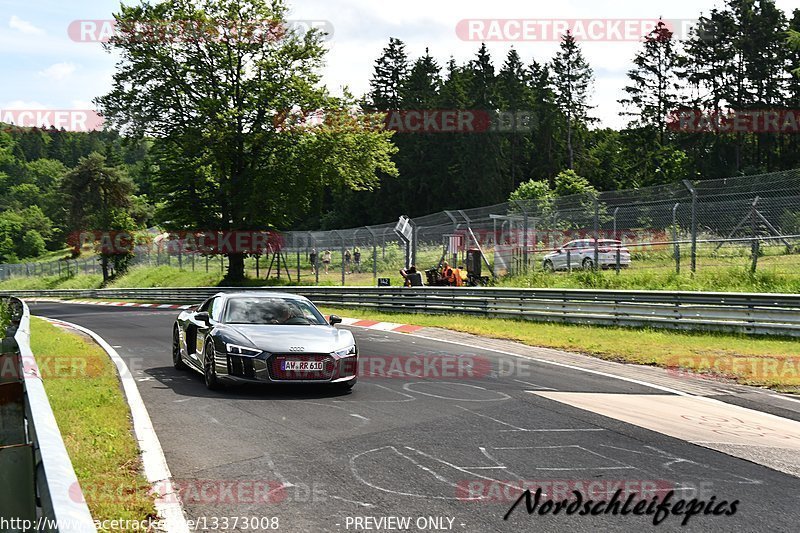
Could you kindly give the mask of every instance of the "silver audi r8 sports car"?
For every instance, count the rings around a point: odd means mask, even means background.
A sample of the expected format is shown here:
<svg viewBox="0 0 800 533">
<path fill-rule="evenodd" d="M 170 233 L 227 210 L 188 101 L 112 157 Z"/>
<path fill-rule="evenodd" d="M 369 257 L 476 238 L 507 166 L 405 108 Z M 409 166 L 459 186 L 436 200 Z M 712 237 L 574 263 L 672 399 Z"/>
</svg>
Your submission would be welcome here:
<svg viewBox="0 0 800 533">
<path fill-rule="evenodd" d="M 193 310 L 184 311 L 177 317 L 173 330 L 173 363 L 176 369 L 190 368 L 203 374 L 206 386 L 213 390 L 226 383 L 329 383 L 339 388 L 350 389 L 357 381 L 358 350 L 351 331 L 334 328 L 342 319 L 332 314 L 327 322 L 316 306 L 305 297 L 277 292 L 243 292 L 238 293 L 218 293 Z"/>
</svg>

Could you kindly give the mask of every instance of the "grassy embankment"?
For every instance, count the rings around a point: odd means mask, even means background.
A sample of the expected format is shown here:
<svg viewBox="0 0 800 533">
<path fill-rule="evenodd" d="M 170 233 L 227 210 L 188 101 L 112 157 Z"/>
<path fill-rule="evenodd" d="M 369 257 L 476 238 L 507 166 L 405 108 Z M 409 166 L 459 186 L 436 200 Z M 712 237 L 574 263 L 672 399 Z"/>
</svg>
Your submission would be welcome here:
<svg viewBox="0 0 800 533">
<path fill-rule="evenodd" d="M 800 393 L 800 343 L 792 339 L 771 338 L 709 333 L 690 333 L 651 329 L 637 329 L 539 323 L 525 321 L 498 319 L 489 320 L 467 316 L 384 313 L 361 309 L 327 308 L 323 311 L 349 317 L 444 328 L 487 337 L 510 340 L 533 346 L 545 347 L 587 354 L 607 360 L 664 367 L 695 372 L 706 377 L 723 377 L 744 384 L 768 387 L 781 391 Z"/>
<path fill-rule="evenodd" d="M 618 275 L 613 270 L 596 272 L 576 270 L 572 272 L 545 273 L 540 268 L 541 253 L 533 255 L 531 271 L 526 274 L 498 278 L 493 284 L 503 287 L 710 291 L 800 293 L 800 254 L 789 254 L 781 247 L 765 248 L 755 273 L 750 272 L 750 259 L 745 248 L 723 248 L 719 253 L 701 247 L 697 261 L 697 273 L 691 274 L 687 250 L 682 253 L 681 273 L 677 275 L 671 251 L 661 250 L 634 252 L 632 266 Z M 109 287 L 172 287 L 215 286 L 223 284 L 224 266 L 217 258 L 209 260 L 207 271 L 205 258 L 198 258 L 193 265 L 184 257 L 183 268 L 178 268 L 174 257 L 170 265 L 138 265 L 111 283 Z M 76 289 L 101 287 L 101 275 L 80 273 L 70 277 L 44 276 L 27 278 L 19 277 L 0 282 L 0 289 Z M 281 281 L 276 279 L 274 267 L 269 280 L 265 279 L 268 262 L 262 257 L 257 278 L 255 258 L 246 260 L 247 279 L 241 286 L 297 285 L 297 259 L 295 254 L 287 254 L 291 283 L 283 270 Z M 397 270 L 402 263 L 400 249 L 389 245 L 385 251 L 378 249 L 378 277 L 390 277 L 393 285 L 400 285 L 402 280 Z M 371 250 L 363 250 L 362 272 L 346 274 L 346 285 L 374 285 Z M 320 272 L 320 285 L 341 285 L 341 262 L 335 253 L 327 273 Z M 420 268 L 428 268 L 438 263 L 442 249 L 420 249 L 418 261 Z M 300 285 L 315 284 L 315 277 L 306 256 L 300 255 Z"/>
<path fill-rule="evenodd" d="M 126 519 L 142 521 L 156 516 L 153 499 L 149 494 L 149 486 L 143 475 L 137 442 L 132 432 L 130 412 L 121 389 L 115 367 L 105 352 L 94 343 L 75 334 L 68 333 L 40 319 L 31 318 L 31 347 L 41 371 L 46 391 L 93 519 L 100 520 Z"/>
</svg>

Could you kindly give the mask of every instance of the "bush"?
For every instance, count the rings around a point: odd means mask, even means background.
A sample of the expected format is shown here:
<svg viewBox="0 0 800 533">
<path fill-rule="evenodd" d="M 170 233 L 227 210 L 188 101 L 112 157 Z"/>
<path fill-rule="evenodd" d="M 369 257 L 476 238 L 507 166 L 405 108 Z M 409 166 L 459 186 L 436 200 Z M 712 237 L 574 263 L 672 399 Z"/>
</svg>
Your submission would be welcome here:
<svg viewBox="0 0 800 533">
<path fill-rule="evenodd" d="M 20 256 L 24 258 L 31 258 L 43 255 L 46 251 L 46 245 L 43 237 L 37 230 L 28 230 L 24 235 L 19 248 Z"/>
</svg>

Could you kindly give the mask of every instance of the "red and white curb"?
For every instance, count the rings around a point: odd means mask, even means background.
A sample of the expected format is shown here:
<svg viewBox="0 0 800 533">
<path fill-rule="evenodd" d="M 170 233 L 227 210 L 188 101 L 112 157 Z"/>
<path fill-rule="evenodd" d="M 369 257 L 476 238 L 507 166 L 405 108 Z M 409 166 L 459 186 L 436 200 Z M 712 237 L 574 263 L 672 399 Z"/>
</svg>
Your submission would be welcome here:
<svg viewBox="0 0 800 533">
<path fill-rule="evenodd" d="M 158 309 L 172 309 L 185 310 L 194 307 L 193 305 L 158 304 L 139 303 L 131 302 L 108 302 L 92 301 L 71 300 L 67 301 L 61 301 L 59 302 L 87 305 L 98 305 L 109 306 L 130 307 L 151 308 Z"/>
<path fill-rule="evenodd" d="M 423 328 L 423 326 L 360 319 L 348 318 L 342 317 L 342 323 L 343 325 L 375 330 L 402 333 L 413 333 Z M 129 307 L 147 308 L 160 310 L 167 309 L 185 310 L 195 307 L 194 305 L 155 304 L 127 302 L 108 302 L 85 300 L 61 300 L 37 299 L 40 301 L 57 301 L 60 303 L 66 303 L 84 305 L 97 305 L 106 306 Z"/>
<path fill-rule="evenodd" d="M 399 333 L 412 333 L 424 328 L 422 326 L 385 322 L 381 322 L 368 320 L 348 318 L 342 317 L 342 324 L 344 325 L 382 331 L 389 331 Z"/>
</svg>

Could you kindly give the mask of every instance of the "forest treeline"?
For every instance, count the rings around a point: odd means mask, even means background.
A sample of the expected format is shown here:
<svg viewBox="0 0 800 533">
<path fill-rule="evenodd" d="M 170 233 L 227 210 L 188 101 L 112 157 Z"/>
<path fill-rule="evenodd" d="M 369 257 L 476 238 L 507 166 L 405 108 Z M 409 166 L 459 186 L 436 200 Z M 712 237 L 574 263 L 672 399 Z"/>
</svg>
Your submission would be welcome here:
<svg viewBox="0 0 800 533">
<path fill-rule="evenodd" d="M 776 7 L 773 0 L 727 0 L 724 6 L 700 17 L 695 32 L 679 41 L 666 25 L 660 25 L 644 38 L 632 61 L 621 102 L 628 125 L 619 131 L 597 124 L 592 106 L 593 69 L 584 56 L 581 43 L 566 35 L 554 57 L 530 57 L 510 46 L 504 57 L 493 57 L 483 45 L 467 63 L 452 59 L 441 65 L 428 50 L 422 57 L 408 57 L 405 43 L 392 37 L 376 59 L 368 93 L 355 102 L 365 112 L 465 110 L 526 117 L 524 123 L 511 128 L 488 128 L 479 132 L 396 132 L 390 140 L 398 150 L 390 154 L 397 171 L 378 164 L 378 183 L 356 186 L 343 180 L 323 179 L 303 185 L 316 191 L 303 197 L 296 214 L 271 224 L 278 229 L 333 229 L 389 222 L 401 214 L 416 216 L 448 209 L 460 209 L 503 202 L 515 191 L 557 189 L 556 177 L 568 171 L 598 190 L 633 188 L 692 179 L 707 179 L 800 167 L 800 134 L 787 132 L 687 133 L 668 128 L 667 117 L 673 110 L 799 110 L 800 98 L 800 47 L 791 47 L 790 30 L 800 31 L 800 9 L 788 15 Z M 207 178 L 191 171 L 185 148 L 198 145 L 188 135 L 183 149 L 176 144 L 165 146 L 158 136 L 123 137 L 112 131 L 78 133 L 48 128 L 16 128 L 6 124 L 0 130 L 0 262 L 18 261 L 63 248 L 70 232 L 88 226 L 125 229 L 177 224 L 175 205 L 163 203 L 184 186 L 187 198 L 202 198 L 188 190 Z M 174 171 L 159 164 L 165 153 L 181 148 L 183 158 Z M 357 163 L 358 143 L 351 144 L 348 161 Z M 327 154 L 339 150 L 332 144 L 314 149 Z M 304 172 L 300 157 L 292 172 Z M 326 172 L 315 168 L 313 177 Z"/>
</svg>

